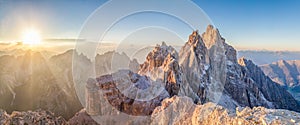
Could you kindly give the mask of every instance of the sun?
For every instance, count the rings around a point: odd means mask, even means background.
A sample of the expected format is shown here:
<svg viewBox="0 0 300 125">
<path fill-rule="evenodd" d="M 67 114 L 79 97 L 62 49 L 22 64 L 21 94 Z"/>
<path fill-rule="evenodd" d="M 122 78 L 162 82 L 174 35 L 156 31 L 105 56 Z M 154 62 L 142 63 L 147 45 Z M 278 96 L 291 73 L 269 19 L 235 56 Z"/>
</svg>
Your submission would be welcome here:
<svg viewBox="0 0 300 125">
<path fill-rule="evenodd" d="M 36 45 L 41 43 L 41 39 L 40 35 L 38 31 L 34 29 L 28 29 L 23 32 L 22 42 L 23 44 L 32 45 Z"/>
</svg>

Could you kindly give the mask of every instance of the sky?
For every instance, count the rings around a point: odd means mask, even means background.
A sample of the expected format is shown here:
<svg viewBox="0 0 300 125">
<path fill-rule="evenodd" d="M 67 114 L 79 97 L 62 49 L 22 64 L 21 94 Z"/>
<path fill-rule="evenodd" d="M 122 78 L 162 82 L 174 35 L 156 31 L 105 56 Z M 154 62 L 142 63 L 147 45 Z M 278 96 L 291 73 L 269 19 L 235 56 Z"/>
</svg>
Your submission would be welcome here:
<svg viewBox="0 0 300 125">
<path fill-rule="evenodd" d="M 253 50 L 280 50 L 299 51 L 300 41 L 298 35 L 300 31 L 300 16 L 298 16 L 300 5 L 300 1 L 294 0 L 274 0 L 270 1 L 254 0 L 193 0 L 193 2 L 203 10 L 219 30 L 222 36 L 226 39 L 228 43 L 240 50 Z M 39 32 L 44 39 L 76 39 L 82 27 L 86 20 L 95 10 L 106 2 L 106 0 L 73 0 L 72 1 L 65 0 L 0 0 L 0 42 L 20 41 L 23 30 L 30 28 L 34 28 L 39 30 Z M 165 39 L 168 40 L 186 40 L 192 29 L 185 28 L 183 23 L 181 28 L 179 22 L 173 21 L 174 25 L 178 25 L 180 29 L 177 35 L 185 37 L 173 37 L 177 39 Z M 159 17 L 150 13 L 139 17 L 149 22 L 153 22 L 154 17 Z M 127 23 L 123 23 L 125 33 L 126 31 L 126 26 L 129 27 L 135 24 L 129 17 Z M 112 36 L 107 38 L 109 41 L 113 41 L 118 36 L 111 31 Z M 146 30 L 144 29 L 140 32 L 152 34 L 153 30 Z M 158 29 L 155 31 L 163 33 L 162 29 Z M 131 22 L 133 24 L 126 25 Z M 159 37 L 159 34 L 154 37 Z M 167 35 L 171 37 L 173 35 Z"/>
</svg>

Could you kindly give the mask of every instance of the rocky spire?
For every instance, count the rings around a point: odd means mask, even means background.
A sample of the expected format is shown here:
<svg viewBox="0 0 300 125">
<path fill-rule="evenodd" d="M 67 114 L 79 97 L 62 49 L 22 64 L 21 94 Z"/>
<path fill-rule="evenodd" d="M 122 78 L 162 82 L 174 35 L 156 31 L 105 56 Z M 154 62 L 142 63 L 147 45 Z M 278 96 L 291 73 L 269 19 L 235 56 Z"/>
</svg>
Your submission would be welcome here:
<svg viewBox="0 0 300 125">
<path fill-rule="evenodd" d="M 206 32 L 202 34 L 202 38 L 208 50 L 208 55 L 210 68 L 209 69 L 210 80 L 210 84 L 208 88 L 209 92 L 208 96 L 212 102 L 218 102 L 222 94 L 226 79 L 226 60 L 225 49 L 224 45 L 225 41 L 221 36 L 218 30 L 211 25 L 208 25 Z"/>
<path fill-rule="evenodd" d="M 146 60 L 141 66 L 140 71 L 139 69 L 138 74 L 142 75 L 146 75 L 150 77 L 153 80 L 162 79 L 164 84 L 165 84 L 166 89 L 171 96 L 176 95 L 178 94 L 180 85 L 182 82 L 182 72 L 179 66 L 178 59 L 178 54 L 174 48 L 170 46 L 169 46 L 164 42 L 162 42 L 162 44 L 155 47 L 152 52 L 151 52 L 147 55 Z"/>
<path fill-rule="evenodd" d="M 218 44 L 222 44 L 222 41 L 224 41 L 221 36 L 218 30 L 219 29 L 214 28 L 212 25 L 208 25 L 207 30 L 206 28 L 206 32 L 203 33 L 202 36 L 204 42 L 207 48 L 210 49 L 213 45 Z"/>
<path fill-rule="evenodd" d="M 208 76 L 207 72 L 208 66 L 208 56 L 207 49 L 201 37 L 198 32 L 199 31 L 193 31 L 185 45 L 184 45 L 180 51 L 179 55 L 180 65 L 182 69 L 184 76 L 184 81 L 182 86 L 181 87 L 180 94 L 183 95 L 191 97 L 195 102 L 199 102 L 202 103 L 205 101 L 206 93 L 207 93 L 205 89 L 207 85 L 208 81 Z"/>
<path fill-rule="evenodd" d="M 147 55 L 146 60 L 141 66 L 139 73 L 142 74 L 144 74 L 148 72 L 152 69 L 157 68 L 161 66 L 168 55 L 169 54 L 171 54 L 171 57 L 175 59 L 178 59 L 178 54 L 174 48 L 170 46 L 167 46 L 165 42 L 161 42 L 163 43 L 160 45 L 156 45 L 156 47 Z"/>
<path fill-rule="evenodd" d="M 242 66 L 246 66 L 246 62 L 244 61 L 246 61 L 245 57 L 242 57 L 238 60 L 238 64 Z"/>
</svg>

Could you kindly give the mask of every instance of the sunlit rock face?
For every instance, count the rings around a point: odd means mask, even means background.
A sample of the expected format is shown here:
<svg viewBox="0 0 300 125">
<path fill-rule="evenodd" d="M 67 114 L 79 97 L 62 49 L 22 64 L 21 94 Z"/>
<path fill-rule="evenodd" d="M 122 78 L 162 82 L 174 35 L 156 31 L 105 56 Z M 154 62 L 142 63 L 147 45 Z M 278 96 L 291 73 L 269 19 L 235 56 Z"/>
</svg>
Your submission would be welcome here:
<svg viewBox="0 0 300 125">
<path fill-rule="evenodd" d="M 263 107 L 254 107 L 253 109 L 247 108 L 238 108 L 233 112 L 228 112 L 227 109 L 213 103 L 206 103 L 202 105 L 197 105 L 193 103 L 192 99 L 185 97 L 180 97 L 174 96 L 174 97 L 166 99 L 162 102 L 162 106 L 156 108 L 151 116 L 151 124 L 155 125 L 159 124 L 182 125 L 197 125 L 201 124 L 202 125 L 221 124 L 225 125 L 238 124 L 242 125 L 265 124 L 270 124 L 274 125 L 285 124 L 296 124 L 300 122 L 300 114 L 292 111 L 277 109 L 267 109 Z"/>
<path fill-rule="evenodd" d="M 2 69 L 0 75 L 0 79 L 6 81 L 1 82 L 0 93 L 1 98 L 0 105 L 1 108 L 6 109 L 6 111 L 11 112 L 15 110 L 19 111 L 23 111 L 39 109 L 43 109 L 48 110 L 54 112 L 58 115 L 64 116 L 65 118 L 72 117 L 74 113 L 75 113 L 82 108 L 76 96 L 70 76 L 71 71 L 67 67 L 63 66 L 64 62 L 72 61 L 72 51 L 70 54 L 70 58 L 61 59 L 59 55 L 51 57 L 50 59 L 46 58 L 41 52 L 36 52 L 27 50 L 23 55 L 15 56 L 0 56 L 0 68 Z M 67 55 L 67 52 L 60 55 Z M 60 62 L 61 65 L 55 62 Z"/>
<path fill-rule="evenodd" d="M 67 119 L 71 117 L 83 107 L 80 102 L 76 94 L 74 84 L 72 71 L 83 72 L 84 75 L 76 76 L 74 77 L 90 77 L 89 71 L 96 70 L 96 73 L 103 75 L 109 73 L 122 67 L 137 72 L 139 65 L 136 60 L 131 60 L 128 56 L 123 53 L 120 54 L 116 52 L 109 52 L 96 56 L 94 62 L 93 62 L 84 55 L 73 50 L 69 50 L 63 53 L 55 55 L 49 57 L 45 57 L 45 54 L 41 52 L 37 52 L 28 50 L 18 54 L 6 55 L 0 56 L 0 97 L 1 95 L 0 107 L 10 113 L 15 110 L 19 111 L 23 111 L 39 109 L 43 109 L 48 110 Z M 114 67 L 110 66 L 115 62 L 120 61 L 115 59 L 116 57 L 126 63 Z M 95 69 L 89 67 L 96 62 Z M 72 64 L 76 65 L 76 70 L 72 69 Z M 79 95 L 79 97 L 83 95 Z"/>
<path fill-rule="evenodd" d="M 139 69 L 138 74 L 143 75 L 149 76 L 152 80 L 156 80 L 160 79 L 164 82 L 161 84 L 163 84 L 170 95 L 170 96 L 177 95 L 178 95 L 180 87 L 183 81 L 182 80 L 182 71 L 179 65 L 178 60 L 178 54 L 174 48 L 170 46 L 167 46 L 165 42 L 163 42 L 162 45 L 158 45 L 154 48 L 152 52 L 151 52 L 147 55 L 146 60 L 141 66 L 140 71 Z"/>
</svg>

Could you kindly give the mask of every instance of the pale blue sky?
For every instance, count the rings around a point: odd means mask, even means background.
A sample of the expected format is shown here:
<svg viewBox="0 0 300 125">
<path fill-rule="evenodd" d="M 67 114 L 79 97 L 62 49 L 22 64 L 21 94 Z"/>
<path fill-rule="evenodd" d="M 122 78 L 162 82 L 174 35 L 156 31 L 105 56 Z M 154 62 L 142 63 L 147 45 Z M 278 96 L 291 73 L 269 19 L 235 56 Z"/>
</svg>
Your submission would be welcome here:
<svg viewBox="0 0 300 125">
<path fill-rule="evenodd" d="M 274 0 L 270 1 L 254 0 L 193 0 L 211 19 L 215 26 L 217 26 L 223 36 L 227 39 L 229 43 L 240 49 L 252 49 L 285 50 L 300 51 L 300 39 L 298 36 L 300 32 L 300 19 L 299 15 L 300 1 L 294 0 Z M 81 27 L 87 18 L 93 11 L 107 1 L 103 0 L 74 0 L 70 1 L 56 0 L 42 0 L 38 1 L 34 0 L 29 0 L 25 1 L 21 0 L 0 0 L 0 41 L 10 41 L 19 40 L 22 30 L 31 27 L 38 27 L 43 38 L 76 38 L 79 32 Z M 180 34 L 186 35 L 192 31 L 182 30 Z M 148 18 L 150 21 L 154 19 L 150 16 Z"/>
</svg>

